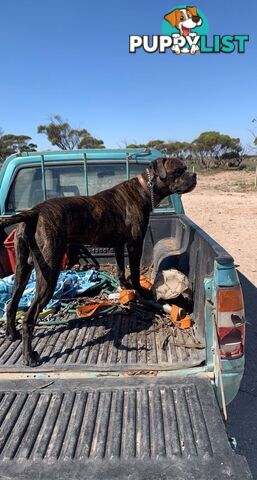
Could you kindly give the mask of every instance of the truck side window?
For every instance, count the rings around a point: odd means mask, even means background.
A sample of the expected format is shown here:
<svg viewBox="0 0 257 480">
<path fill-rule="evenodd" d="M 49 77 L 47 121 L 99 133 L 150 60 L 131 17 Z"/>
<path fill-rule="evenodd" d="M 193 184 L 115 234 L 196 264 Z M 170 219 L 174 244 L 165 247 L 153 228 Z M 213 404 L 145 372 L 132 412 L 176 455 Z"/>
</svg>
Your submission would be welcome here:
<svg viewBox="0 0 257 480">
<path fill-rule="evenodd" d="M 87 164 L 88 179 L 88 183 L 89 195 L 93 195 L 101 191 L 111 188 L 116 185 L 127 180 L 126 171 L 126 163 L 118 164 L 111 163 L 113 164 Z"/>
<path fill-rule="evenodd" d="M 42 181 L 41 167 L 27 167 L 19 170 L 12 184 L 7 200 L 6 211 L 9 212 L 17 211 L 30 208 L 37 203 L 43 200 Z"/>
<path fill-rule="evenodd" d="M 65 196 L 70 196 L 85 195 L 84 169 L 83 165 L 78 165 L 64 165 L 49 167 L 49 171 L 51 171 L 52 175 L 52 183 L 50 187 L 50 182 L 46 180 L 47 189 L 52 190 L 52 196 L 56 197 Z"/>
<path fill-rule="evenodd" d="M 42 187 L 42 174 L 41 165 L 34 166 L 29 166 L 19 169 L 11 186 L 9 194 L 7 199 L 6 212 L 10 212 L 19 211 L 31 208 L 45 199 Z M 84 165 L 80 164 L 67 165 L 51 165 L 45 166 L 46 199 L 58 197 L 67 196 L 85 195 Z M 112 187 L 122 182 L 127 180 L 127 176 L 126 163 L 111 162 L 113 163 L 107 163 L 87 164 L 88 195 L 93 195 L 99 192 Z M 129 167 L 130 171 L 130 179 L 142 172 L 146 168 L 146 164 L 139 163 L 137 164 L 130 163 Z M 168 208 L 173 207 L 171 198 L 167 197 L 160 204 L 158 208 Z"/>
<path fill-rule="evenodd" d="M 8 212 L 18 211 L 30 208 L 44 200 L 44 196 L 42 186 L 42 173 L 41 166 L 35 167 L 26 167 L 19 170 L 11 186 L 7 201 L 6 210 Z M 85 193 L 84 180 L 84 171 L 83 166 L 76 165 L 59 166 L 53 166 L 45 167 L 46 195 L 48 199 L 63 196 L 83 195 Z"/>
</svg>

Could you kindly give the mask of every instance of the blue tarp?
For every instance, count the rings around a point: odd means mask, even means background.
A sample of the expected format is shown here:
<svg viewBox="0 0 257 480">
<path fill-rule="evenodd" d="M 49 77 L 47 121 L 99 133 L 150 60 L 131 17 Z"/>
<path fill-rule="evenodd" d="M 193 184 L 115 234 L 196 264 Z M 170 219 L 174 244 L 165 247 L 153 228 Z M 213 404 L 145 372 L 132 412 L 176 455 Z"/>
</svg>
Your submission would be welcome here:
<svg viewBox="0 0 257 480">
<path fill-rule="evenodd" d="M 69 270 L 60 273 L 53 297 L 46 307 L 46 309 L 57 305 L 60 298 L 72 298 L 90 289 L 100 286 L 102 282 L 97 271 L 91 270 L 80 272 Z M 14 282 L 14 275 L 11 275 L 0 280 L 0 318 L 6 313 L 6 307 L 11 298 Z M 35 296 L 36 277 L 35 270 L 33 270 L 28 283 L 19 304 L 19 310 L 27 310 Z"/>
</svg>

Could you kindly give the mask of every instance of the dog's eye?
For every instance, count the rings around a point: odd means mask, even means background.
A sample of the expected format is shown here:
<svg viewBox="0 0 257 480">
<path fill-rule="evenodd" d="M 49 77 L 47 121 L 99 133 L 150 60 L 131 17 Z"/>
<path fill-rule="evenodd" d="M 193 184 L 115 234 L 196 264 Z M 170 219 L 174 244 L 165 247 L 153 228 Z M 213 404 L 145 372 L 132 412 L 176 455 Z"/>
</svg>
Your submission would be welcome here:
<svg viewBox="0 0 257 480">
<path fill-rule="evenodd" d="M 192 18 L 192 16 L 189 12 L 188 14 L 188 18 Z"/>
<path fill-rule="evenodd" d="M 179 177 L 179 176 L 183 175 L 183 174 L 186 170 L 186 168 L 183 168 L 176 170 L 175 175 L 175 177 Z"/>
</svg>

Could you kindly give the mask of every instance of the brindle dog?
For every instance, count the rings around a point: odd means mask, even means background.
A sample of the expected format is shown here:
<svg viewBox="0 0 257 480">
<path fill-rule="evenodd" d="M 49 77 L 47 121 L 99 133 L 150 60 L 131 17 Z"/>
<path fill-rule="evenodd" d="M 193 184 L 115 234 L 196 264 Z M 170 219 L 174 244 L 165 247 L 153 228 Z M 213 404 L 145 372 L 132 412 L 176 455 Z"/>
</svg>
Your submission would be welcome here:
<svg viewBox="0 0 257 480">
<path fill-rule="evenodd" d="M 55 198 L 43 202 L 28 211 L 9 218 L 1 218 L 0 222 L 4 226 L 20 223 L 17 227 L 15 244 L 16 260 L 15 283 L 11 301 L 8 306 L 7 313 L 7 338 L 13 341 L 19 337 L 15 324 L 15 320 L 18 304 L 29 278 L 34 264 L 36 271 L 36 295 L 24 318 L 22 329 L 23 345 L 23 360 L 26 365 L 33 367 L 39 365 L 39 356 L 32 348 L 32 336 L 35 324 L 39 314 L 50 300 L 54 292 L 61 266 L 63 256 L 67 249 L 67 243 L 78 242 L 102 247 L 113 247 L 115 252 L 118 276 L 122 286 L 125 282 L 124 253 L 125 244 L 128 251 L 132 286 L 141 296 L 146 293 L 139 284 L 140 265 L 143 243 L 153 205 L 157 206 L 161 200 L 169 194 L 176 193 L 182 194 L 192 191 L 196 184 L 196 175 L 186 171 L 186 167 L 180 160 L 160 158 L 151 163 L 146 171 L 134 178 L 90 197 L 83 196 Z"/>
</svg>

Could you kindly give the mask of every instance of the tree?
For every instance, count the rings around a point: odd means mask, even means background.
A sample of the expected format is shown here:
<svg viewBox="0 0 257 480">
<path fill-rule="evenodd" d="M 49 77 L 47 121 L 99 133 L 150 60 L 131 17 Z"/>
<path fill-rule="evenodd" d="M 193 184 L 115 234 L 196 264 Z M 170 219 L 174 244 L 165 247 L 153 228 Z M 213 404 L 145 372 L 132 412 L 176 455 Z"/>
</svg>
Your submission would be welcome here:
<svg viewBox="0 0 257 480">
<path fill-rule="evenodd" d="M 167 154 L 181 158 L 183 160 L 185 160 L 189 153 L 190 153 L 191 149 L 190 143 L 186 142 L 175 141 L 171 142 L 171 141 L 163 145 Z"/>
<path fill-rule="evenodd" d="M 257 145 L 257 137 L 255 133 L 256 132 L 253 132 L 254 138 L 254 145 Z M 252 122 L 256 122 L 257 120 L 255 119 L 253 119 Z"/>
<path fill-rule="evenodd" d="M 10 155 L 20 152 L 32 151 L 33 152 L 37 150 L 37 145 L 31 142 L 31 137 L 24 135 L 4 134 L 3 130 L 0 129 L 0 161 L 2 162 Z"/>
<path fill-rule="evenodd" d="M 228 135 L 222 134 L 216 131 L 207 131 L 199 135 L 199 137 L 192 142 L 192 148 L 193 152 L 198 158 L 200 165 L 207 168 L 212 165 L 217 166 L 225 163 L 226 155 L 228 156 L 228 160 L 232 161 L 231 160 L 231 156 L 232 152 L 237 159 L 242 149 L 239 138 L 233 138 Z"/>
<path fill-rule="evenodd" d="M 45 134 L 52 145 L 57 146 L 63 150 L 68 150 L 76 148 L 105 148 L 104 143 L 102 140 L 95 138 L 85 129 L 73 129 L 70 124 L 66 121 L 62 119 L 62 117 L 58 115 L 54 115 L 54 116 L 50 118 L 50 122 L 46 125 L 39 125 L 36 132 L 40 133 Z"/>
<path fill-rule="evenodd" d="M 141 149 L 145 148 L 143 149 L 147 148 L 146 145 L 147 144 L 141 144 L 134 143 L 130 144 L 126 144 L 126 147 L 124 148 L 131 149 L 135 149 L 139 148 Z"/>
<path fill-rule="evenodd" d="M 146 145 L 147 148 L 153 148 L 161 150 L 164 148 L 165 142 L 162 140 L 150 140 Z"/>
<path fill-rule="evenodd" d="M 95 138 L 90 135 L 83 137 L 82 139 L 78 145 L 78 148 L 96 149 L 98 148 L 103 149 L 105 148 L 104 143 L 102 140 Z"/>
<path fill-rule="evenodd" d="M 159 151 L 167 154 L 170 155 L 176 156 L 180 158 L 185 159 L 187 154 L 190 149 L 190 143 L 186 142 L 181 142 L 177 141 L 171 142 L 166 142 L 163 140 L 150 140 L 148 143 L 144 144 L 135 144 L 137 143 L 126 145 L 126 148 L 155 148 L 159 150 Z"/>
<path fill-rule="evenodd" d="M 124 140 L 123 142 L 126 148 L 136 149 L 137 148 L 155 148 L 161 151 L 163 150 L 164 144 L 165 142 L 162 140 L 150 140 L 148 143 L 144 144 L 139 144 L 135 143 L 127 144 L 126 140 L 125 142 Z"/>
<path fill-rule="evenodd" d="M 135 143 L 128 145 L 125 141 L 126 148 L 155 148 L 168 155 L 173 157 L 177 157 L 186 162 L 191 163 L 197 163 L 204 168 L 221 166 L 238 167 L 241 163 L 243 159 L 243 150 L 239 138 L 234 138 L 216 131 L 208 131 L 198 135 L 200 136 L 191 143 L 183 141 L 176 141 L 152 140 L 145 144 L 139 144 Z"/>
</svg>

